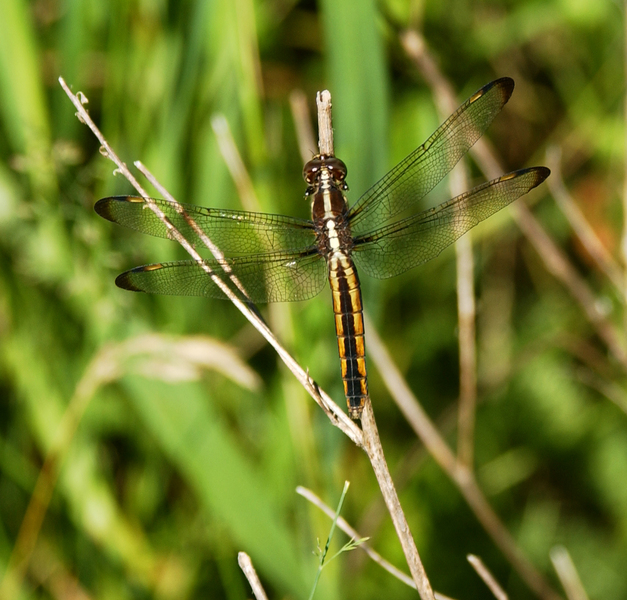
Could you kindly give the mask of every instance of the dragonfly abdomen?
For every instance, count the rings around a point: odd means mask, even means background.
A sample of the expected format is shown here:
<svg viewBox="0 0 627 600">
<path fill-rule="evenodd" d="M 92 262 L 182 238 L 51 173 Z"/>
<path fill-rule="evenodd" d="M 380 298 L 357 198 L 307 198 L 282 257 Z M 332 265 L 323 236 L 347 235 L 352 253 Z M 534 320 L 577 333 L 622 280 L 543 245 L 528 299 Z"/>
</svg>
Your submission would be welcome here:
<svg viewBox="0 0 627 600">
<path fill-rule="evenodd" d="M 332 294 L 336 331 L 343 383 L 349 414 L 353 419 L 359 419 L 361 415 L 368 392 L 367 387 L 367 377 L 365 357 L 365 346 L 363 312 L 359 279 L 352 258 L 340 251 L 332 254 L 329 258 L 329 278 Z"/>
</svg>

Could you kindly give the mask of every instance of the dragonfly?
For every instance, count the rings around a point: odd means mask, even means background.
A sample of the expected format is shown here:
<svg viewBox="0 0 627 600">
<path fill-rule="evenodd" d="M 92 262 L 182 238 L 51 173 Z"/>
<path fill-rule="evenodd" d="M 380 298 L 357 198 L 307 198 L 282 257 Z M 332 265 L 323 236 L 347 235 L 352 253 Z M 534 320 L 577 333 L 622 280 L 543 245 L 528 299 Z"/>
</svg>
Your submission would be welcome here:
<svg viewBox="0 0 627 600">
<path fill-rule="evenodd" d="M 221 251 L 225 257 L 157 263 L 137 267 L 120 274 L 114 282 L 122 289 L 159 294 L 227 298 L 206 272 L 207 268 L 226 283 L 235 275 L 247 301 L 254 303 L 301 301 L 316 296 L 329 280 L 344 390 L 350 418 L 360 420 L 368 395 L 363 307 L 358 272 L 380 279 L 393 277 L 434 258 L 471 228 L 542 183 L 551 174 L 548 168 L 541 166 L 514 171 L 482 184 L 434 208 L 405 215 L 447 175 L 485 131 L 510 98 L 514 88 L 514 80 L 506 77 L 490 82 L 471 96 L 421 145 L 372 186 L 350 208 L 345 195 L 347 167 L 337 156 L 317 154 L 304 165 L 303 176 L 307 185 L 305 196 L 311 203 L 311 220 L 281 215 L 203 207 L 152 199 L 191 244 L 203 245 L 192 220 Z M 166 227 L 139 196 L 114 196 L 101 199 L 95 205 L 96 212 L 105 219 L 153 236 L 169 238 Z"/>
</svg>

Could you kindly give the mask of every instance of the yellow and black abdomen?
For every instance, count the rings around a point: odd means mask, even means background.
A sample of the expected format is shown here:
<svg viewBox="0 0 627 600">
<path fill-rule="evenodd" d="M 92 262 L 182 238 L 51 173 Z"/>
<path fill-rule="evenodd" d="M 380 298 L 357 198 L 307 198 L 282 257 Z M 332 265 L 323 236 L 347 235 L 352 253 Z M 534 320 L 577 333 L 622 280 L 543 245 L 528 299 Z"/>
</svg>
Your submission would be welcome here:
<svg viewBox="0 0 627 600">
<path fill-rule="evenodd" d="M 360 418 L 368 394 L 365 358 L 365 346 L 363 314 L 359 279 L 352 259 L 342 252 L 334 252 L 329 259 L 329 277 L 332 293 L 335 322 L 344 389 L 347 401 L 349 415 L 354 419 Z"/>
</svg>

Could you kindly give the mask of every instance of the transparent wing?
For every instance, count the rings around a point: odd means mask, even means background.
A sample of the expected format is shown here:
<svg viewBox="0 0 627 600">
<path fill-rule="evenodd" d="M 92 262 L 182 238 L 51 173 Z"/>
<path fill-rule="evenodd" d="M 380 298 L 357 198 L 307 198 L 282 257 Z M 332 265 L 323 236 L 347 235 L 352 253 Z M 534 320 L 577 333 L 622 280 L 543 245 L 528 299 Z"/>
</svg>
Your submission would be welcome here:
<svg viewBox="0 0 627 600">
<path fill-rule="evenodd" d="M 546 167 L 534 167 L 513 172 L 479 186 L 438 206 L 356 238 L 352 256 L 360 270 L 380 279 L 392 277 L 431 259 L 473 227 L 544 181 L 551 172 Z"/>
<path fill-rule="evenodd" d="M 204 231 L 215 245 L 225 254 L 254 254 L 307 248 L 315 243 L 315 232 L 310 221 L 279 215 L 207 208 L 184 204 L 179 205 L 184 212 L 179 212 L 176 204 L 162 199 L 153 199 L 174 225 L 194 246 L 205 246 L 187 221 L 189 217 Z M 131 196 L 115 196 L 100 199 L 94 207 L 97 213 L 105 219 L 153 236 L 167 238 L 168 234 L 165 226 L 149 208 L 141 197 Z"/>
<path fill-rule="evenodd" d="M 363 233 L 385 223 L 388 219 L 416 203 L 435 187 L 482 135 L 511 96 L 515 82 L 509 78 L 501 78 L 484 86 L 456 110 L 432 135 L 428 140 L 397 165 L 362 196 L 348 213 L 353 234 Z"/>
<path fill-rule="evenodd" d="M 296 301 L 308 299 L 318 294 L 324 285 L 328 274 L 327 266 L 323 257 L 313 250 L 309 254 L 277 253 L 230 258 L 225 261 L 245 289 L 249 299 L 254 303 Z M 203 296 L 220 299 L 227 299 L 212 279 L 195 260 L 182 261 L 154 264 L 137 267 L 118 276 L 115 283 L 121 288 L 133 291 L 168 295 Z M 233 289 L 233 285 L 218 262 L 211 259 L 203 261 L 216 275 Z"/>
</svg>

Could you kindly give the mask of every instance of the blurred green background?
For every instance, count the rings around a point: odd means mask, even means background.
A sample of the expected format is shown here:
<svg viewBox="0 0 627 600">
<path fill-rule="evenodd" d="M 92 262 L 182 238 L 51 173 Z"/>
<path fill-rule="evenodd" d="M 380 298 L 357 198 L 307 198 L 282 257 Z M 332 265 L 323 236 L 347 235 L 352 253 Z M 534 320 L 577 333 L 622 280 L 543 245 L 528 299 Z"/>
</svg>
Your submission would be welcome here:
<svg viewBox="0 0 627 600">
<path fill-rule="evenodd" d="M 193 298 L 151 297 L 117 290 L 113 277 L 128 267 L 185 256 L 173 242 L 144 237 L 101 220 L 91 208 L 99 197 L 133 191 L 105 157 L 57 82 L 59 76 L 88 97 L 90 114 L 127 165 L 140 158 L 179 200 L 204 206 L 241 208 L 241 202 L 218 146 L 210 119 L 225 115 L 263 211 L 307 217 L 308 209 L 289 94 L 302 90 L 312 111 L 316 91 L 328 87 L 333 94 L 336 153 L 348 164 L 352 202 L 441 123 L 429 87 L 403 49 L 399 34 L 408 27 L 417 30 L 462 100 L 493 78 L 508 75 L 517 80 L 514 95 L 487 135 L 508 169 L 546 163 L 546 148 L 559 147 L 566 187 L 609 252 L 620 262 L 624 168 L 624 8 L 606 0 L 323 0 L 208 0 L 204 1 L 0 0 L 0 571 L 10 598 L 244 598 L 252 595 L 237 565 L 237 551 L 248 551 L 271 598 L 306 598 L 316 573 L 316 539 L 323 545 L 331 523 L 293 491 L 304 484 L 335 507 L 345 480 L 352 482 L 343 514 L 387 558 L 402 568 L 404 559 L 365 456 L 335 430 L 259 336 L 230 303 Z M 473 232 L 477 293 L 478 401 L 475 461 L 482 490 L 523 551 L 559 590 L 548 552 L 558 544 L 567 547 L 591 598 L 627 597 L 627 426 L 624 366 L 612 355 L 571 294 L 550 272 L 505 210 Z M 488 591 L 466 562 L 468 552 L 481 556 L 513 598 L 534 597 L 479 524 L 456 488 L 427 454 L 395 406 L 371 360 L 370 385 L 384 448 L 433 588 L 454 598 L 486 598 Z M 448 250 L 430 264 L 388 281 L 364 281 L 364 303 L 413 391 L 453 446 L 459 382 L 454 250 Z M 308 302 L 261 308 L 280 339 L 323 388 L 344 406 L 329 292 Z M 528 204 L 594 292 L 596 305 L 623 344 L 624 296 L 592 262 L 544 186 L 520 201 Z M 318 598 L 413 598 L 417 595 L 356 551 L 331 563 L 322 575 Z M 58 476 L 39 535 L 22 523 L 46 456 Z M 333 549 L 347 541 L 337 532 Z"/>
</svg>

